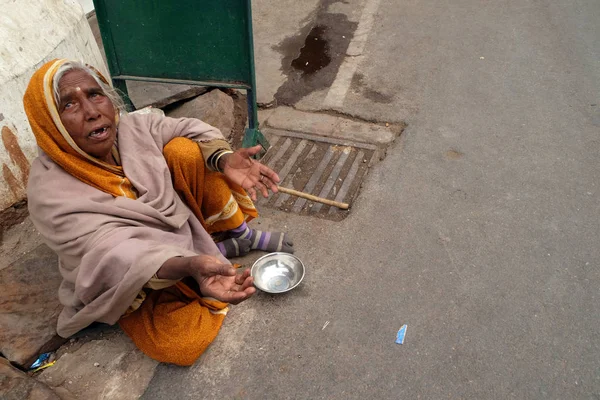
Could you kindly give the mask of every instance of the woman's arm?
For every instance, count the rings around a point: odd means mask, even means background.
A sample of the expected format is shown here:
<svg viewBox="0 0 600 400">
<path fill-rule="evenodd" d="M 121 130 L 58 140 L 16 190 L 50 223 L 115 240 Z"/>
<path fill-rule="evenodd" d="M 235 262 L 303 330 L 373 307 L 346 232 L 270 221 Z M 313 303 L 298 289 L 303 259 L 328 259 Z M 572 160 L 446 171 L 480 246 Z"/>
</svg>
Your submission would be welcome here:
<svg viewBox="0 0 600 400">
<path fill-rule="evenodd" d="M 231 147 L 218 129 L 199 120 L 194 118 L 172 118 L 155 114 L 144 114 L 140 115 L 130 114 L 125 122 L 133 129 L 140 129 L 144 132 L 150 133 L 159 148 L 163 149 L 173 138 L 182 137 L 195 141 L 199 146 L 206 165 L 210 170 L 216 170 L 216 166 L 213 162 L 215 157 L 223 151 L 230 151 Z"/>
<path fill-rule="evenodd" d="M 230 265 L 221 262 L 217 258 L 203 255 L 187 257 L 173 257 L 164 262 L 156 274 L 159 279 L 164 279 L 177 280 L 189 276 L 195 279 L 198 283 L 201 291 L 203 295 L 212 297 L 224 302 L 236 304 L 250 297 L 255 291 L 253 284 L 253 279 L 249 275 L 251 271 L 247 270 L 241 274 L 237 274 L 234 268 Z"/>
<path fill-rule="evenodd" d="M 227 143 L 220 130 L 200 120 L 193 118 L 172 118 L 155 114 L 138 115 L 130 114 L 122 121 L 130 125 L 135 129 L 141 129 L 151 134 L 158 145 L 164 147 L 168 142 L 177 137 L 184 137 L 195 141 L 205 143 L 215 141 Z"/>
</svg>

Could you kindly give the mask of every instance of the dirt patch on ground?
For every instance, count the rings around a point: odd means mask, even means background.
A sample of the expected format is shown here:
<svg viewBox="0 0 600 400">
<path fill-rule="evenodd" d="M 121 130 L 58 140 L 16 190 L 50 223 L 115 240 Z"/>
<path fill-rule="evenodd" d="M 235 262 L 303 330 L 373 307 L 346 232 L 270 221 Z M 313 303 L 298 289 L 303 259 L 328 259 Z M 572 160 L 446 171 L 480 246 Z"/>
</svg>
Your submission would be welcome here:
<svg viewBox="0 0 600 400">
<path fill-rule="evenodd" d="M 457 160 L 462 158 L 464 154 L 463 153 L 459 151 L 454 149 L 451 149 L 446 152 L 446 157 L 451 160 Z"/>
<path fill-rule="evenodd" d="M 393 102 L 394 96 L 389 94 L 385 94 L 381 92 L 375 90 L 368 86 L 365 82 L 365 78 L 363 74 L 359 73 L 355 73 L 352 79 L 352 87 L 356 90 L 362 92 L 363 96 L 372 101 L 377 103 L 384 104 L 389 104 Z"/>
</svg>

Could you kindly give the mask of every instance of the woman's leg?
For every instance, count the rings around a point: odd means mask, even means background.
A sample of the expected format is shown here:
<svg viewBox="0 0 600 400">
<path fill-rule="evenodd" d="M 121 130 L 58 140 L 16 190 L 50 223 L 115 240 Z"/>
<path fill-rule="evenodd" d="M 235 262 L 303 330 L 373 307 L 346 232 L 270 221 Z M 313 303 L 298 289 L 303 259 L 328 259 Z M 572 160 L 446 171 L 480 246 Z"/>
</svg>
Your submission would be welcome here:
<svg viewBox="0 0 600 400">
<path fill-rule="evenodd" d="M 166 145 L 163 152 L 173 178 L 174 188 L 204 226 L 208 233 L 226 232 L 226 239 L 216 244 L 226 258 L 247 254 L 251 250 L 278 251 L 293 252 L 293 243 L 284 232 L 264 232 L 249 229 L 245 223 L 258 216 L 258 212 L 243 188 L 230 182 L 220 173 L 207 170 L 200 149 L 196 143 L 186 138 L 175 138 Z"/>
<path fill-rule="evenodd" d="M 293 243 L 286 233 L 262 231 L 254 229 L 250 229 L 244 221 L 239 227 L 228 231 L 229 238 L 217 244 L 219 245 L 230 242 L 243 241 L 249 240 L 250 250 L 260 250 L 270 252 L 283 252 L 292 253 L 294 252 Z"/>
<path fill-rule="evenodd" d="M 130 314 L 121 317 L 119 324 L 140 350 L 150 357 L 160 362 L 171 363 L 184 366 L 192 365 L 214 339 L 219 331 L 228 309 L 227 304 L 213 299 L 201 297 L 197 292 L 182 282 L 164 289 L 150 291 L 139 308 Z"/>
</svg>

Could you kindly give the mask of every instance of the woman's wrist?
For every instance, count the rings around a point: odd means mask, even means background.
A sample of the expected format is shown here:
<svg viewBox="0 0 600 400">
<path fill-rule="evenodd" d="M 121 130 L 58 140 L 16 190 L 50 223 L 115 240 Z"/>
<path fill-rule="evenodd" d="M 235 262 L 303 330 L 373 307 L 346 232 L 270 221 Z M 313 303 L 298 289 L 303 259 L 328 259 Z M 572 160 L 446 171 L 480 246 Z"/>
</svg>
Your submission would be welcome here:
<svg viewBox="0 0 600 400">
<path fill-rule="evenodd" d="M 231 149 L 222 148 L 213 152 L 207 159 L 206 164 L 211 171 L 222 172 L 219 167 L 219 162 L 220 158 L 227 154 L 232 153 Z"/>
<path fill-rule="evenodd" d="M 183 257 L 180 256 L 171 258 L 164 262 L 155 275 L 160 279 L 165 279 L 176 280 L 184 278 L 191 275 L 193 271 L 191 265 L 191 257 Z"/>
<path fill-rule="evenodd" d="M 217 162 L 217 171 L 221 172 L 222 174 L 224 171 L 226 163 L 227 165 L 227 160 L 233 153 L 234 152 L 227 150 L 229 151 L 225 151 L 218 157 Z"/>
</svg>

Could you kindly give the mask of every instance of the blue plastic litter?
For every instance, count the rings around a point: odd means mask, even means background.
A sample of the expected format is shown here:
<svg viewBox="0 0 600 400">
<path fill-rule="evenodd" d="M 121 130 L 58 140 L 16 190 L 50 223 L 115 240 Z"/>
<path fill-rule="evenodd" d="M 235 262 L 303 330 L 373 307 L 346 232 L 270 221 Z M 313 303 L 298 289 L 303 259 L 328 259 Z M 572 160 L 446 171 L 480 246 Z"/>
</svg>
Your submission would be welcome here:
<svg viewBox="0 0 600 400">
<path fill-rule="evenodd" d="M 395 343 L 402 345 L 404 342 L 406 332 L 407 328 L 407 324 L 403 325 L 399 331 L 398 330 L 397 337 Z"/>
<path fill-rule="evenodd" d="M 40 355 L 36 361 L 31 365 L 30 369 L 34 369 L 39 367 L 46 363 L 49 359 L 52 353 L 48 352 L 49 353 L 44 353 Z"/>
</svg>

